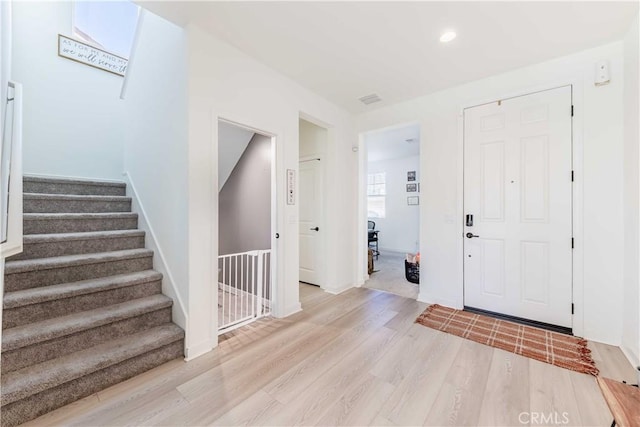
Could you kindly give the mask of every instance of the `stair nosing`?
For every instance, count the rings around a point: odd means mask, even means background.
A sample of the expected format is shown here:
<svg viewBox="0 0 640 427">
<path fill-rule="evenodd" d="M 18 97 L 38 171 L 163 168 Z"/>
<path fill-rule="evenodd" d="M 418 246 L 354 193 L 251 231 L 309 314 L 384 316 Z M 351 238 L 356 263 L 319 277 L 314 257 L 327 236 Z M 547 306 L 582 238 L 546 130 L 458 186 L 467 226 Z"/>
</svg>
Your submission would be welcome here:
<svg viewBox="0 0 640 427">
<path fill-rule="evenodd" d="M 154 251 L 150 249 L 141 248 L 131 249 L 113 251 L 65 255 L 56 257 L 37 258 L 24 260 L 5 261 L 5 275 L 17 274 L 34 271 L 44 271 L 53 269 L 70 267 L 74 266 L 95 264 L 130 259 L 135 259 L 149 257 L 153 257 Z"/>
<path fill-rule="evenodd" d="M 18 349 L 38 344 L 93 329 L 112 323 L 171 307 L 173 303 L 172 299 L 162 294 L 156 294 L 145 297 L 86 311 L 79 312 L 5 329 L 2 333 L 2 351 L 14 351 Z M 93 313 L 94 318 L 89 320 L 88 313 Z"/>
<path fill-rule="evenodd" d="M 39 304 L 51 301 L 71 298 L 111 290 L 119 289 L 162 280 L 162 274 L 154 270 L 144 270 L 139 272 L 127 273 L 93 279 L 87 279 L 78 281 L 8 292 L 4 293 L 3 308 L 9 310 L 27 306 Z"/>
<path fill-rule="evenodd" d="M 2 406 L 6 405 L 74 380 L 144 354 L 183 339 L 185 334 L 178 326 L 172 323 L 168 323 L 129 336 L 109 341 L 86 349 L 2 375 Z M 55 378 L 59 371 L 56 366 L 68 367 L 65 375 Z M 27 385 L 19 384 L 21 378 L 30 378 L 31 380 Z M 160 340 L 152 336 L 156 333 L 162 333 Z M 84 360 L 84 364 L 73 363 L 79 359 Z M 40 381 L 32 381 L 36 375 L 40 377 Z M 91 362 L 88 366 L 87 361 Z"/>
<path fill-rule="evenodd" d="M 44 233 L 24 235 L 23 240 L 23 244 L 31 244 L 55 242 L 68 241 L 80 241 L 132 237 L 141 237 L 145 236 L 145 231 L 138 229 L 125 229 L 123 230 L 108 230 L 83 232 L 61 233 Z"/>
</svg>

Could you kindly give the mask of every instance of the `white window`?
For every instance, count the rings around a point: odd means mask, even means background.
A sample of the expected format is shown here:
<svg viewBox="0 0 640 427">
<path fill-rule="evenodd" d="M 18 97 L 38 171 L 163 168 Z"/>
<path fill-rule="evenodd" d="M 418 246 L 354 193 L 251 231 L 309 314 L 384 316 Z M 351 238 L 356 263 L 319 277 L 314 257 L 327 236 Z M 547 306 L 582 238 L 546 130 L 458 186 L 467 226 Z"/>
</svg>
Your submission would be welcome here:
<svg viewBox="0 0 640 427">
<path fill-rule="evenodd" d="M 138 19 L 139 7 L 133 3 L 128 1 L 75 1 L 73 5 L 73 36 L 83 41 L 114 54 L 128 59 L 132 46 Z"/>
<path fill-rule="evenodd" d="M 373 173 L 368 175 L 367 191 L 368 201 L 368 218 L 385 218 L 386 192 L 386 177 L 385 172 L 380 172 L 378 173 Z"/>
</svg>

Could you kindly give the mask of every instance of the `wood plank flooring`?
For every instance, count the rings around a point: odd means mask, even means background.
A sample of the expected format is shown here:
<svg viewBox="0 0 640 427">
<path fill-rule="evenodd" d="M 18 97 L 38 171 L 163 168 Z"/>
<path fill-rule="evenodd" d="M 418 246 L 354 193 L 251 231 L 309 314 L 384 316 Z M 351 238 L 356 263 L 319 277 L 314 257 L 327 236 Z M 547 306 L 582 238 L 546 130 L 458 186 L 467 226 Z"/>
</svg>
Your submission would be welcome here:
<svg viewBox="0 0 640 427">
<path fill-rule="evenodd" d="M 548 424 L 609 426 L 612 418 L 594 377 L 566 370 L 436 331 L 413 323 L 426 304 L 392 294 L 364 288 L 350 290 L 335 297 L 309 285 L 299 285 L 304 311 L 285 319 L 264 319 L 223 336 L 216 350 L 190 362 L 174 361 L 25 424 L 29 426 L 67 425 L 84 426 L 147 425 L 151 426 L 214 425 L 288 426 L 292 425 L 463 426 L 486 425 L 544 425 L 538 421 L 544 416 Z M 635 381 L 635 373 L 618 348 L 592 343 L 594 357 L 603 375 L 619 380 Z"/>
</svg>

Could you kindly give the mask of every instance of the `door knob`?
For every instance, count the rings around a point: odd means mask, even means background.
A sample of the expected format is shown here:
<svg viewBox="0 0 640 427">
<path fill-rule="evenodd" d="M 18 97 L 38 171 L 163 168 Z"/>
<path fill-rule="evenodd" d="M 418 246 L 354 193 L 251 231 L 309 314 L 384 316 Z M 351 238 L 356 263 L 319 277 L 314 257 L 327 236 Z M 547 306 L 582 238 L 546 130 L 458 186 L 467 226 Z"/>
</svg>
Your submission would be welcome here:
<svg viewBox="0 0 640 427">
<path fill-rule="evenodd" d="M 467 234 L 466 232 L 466 237 L 470 239 L 474 237 L 480 237 L 477 235 L 475 235 L 470 232 L 468 232 Z"/>
<path fill-rule="evenodd" d="M 310 228 L 310 230 L 315 231 L 319 231 L 319 227 L 314 227 L 316 228 Z"/>
</svg>

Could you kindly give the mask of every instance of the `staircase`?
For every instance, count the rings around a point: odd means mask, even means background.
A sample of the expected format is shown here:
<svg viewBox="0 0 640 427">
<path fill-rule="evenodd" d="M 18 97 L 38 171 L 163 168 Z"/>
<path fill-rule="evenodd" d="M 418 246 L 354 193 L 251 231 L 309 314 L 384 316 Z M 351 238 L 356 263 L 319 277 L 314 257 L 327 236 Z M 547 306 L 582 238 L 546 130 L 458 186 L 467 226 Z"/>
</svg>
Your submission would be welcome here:
<svg viewBox="0 0 640 427">
<path fill-rule="evenodd" d="M 7 260 L 5 266 L 5 292 L 3 302 L 1 370 L 1 426 L 14 426 L 134 376 L 170 360 L 183 357 L 184 331 L 171 322 L 172 300 L 161 294 L 162 275 L 152 269 L 153 251 L 144 248 L 144 232 L 137 230 L 137 214 L 131 213 L 131 199 L 125 196 L 125 183 L 120 183 L 24 177 L 24 252 Z"/>
</svg>

